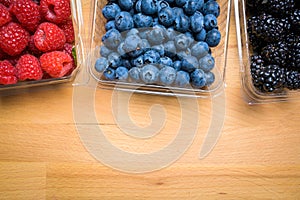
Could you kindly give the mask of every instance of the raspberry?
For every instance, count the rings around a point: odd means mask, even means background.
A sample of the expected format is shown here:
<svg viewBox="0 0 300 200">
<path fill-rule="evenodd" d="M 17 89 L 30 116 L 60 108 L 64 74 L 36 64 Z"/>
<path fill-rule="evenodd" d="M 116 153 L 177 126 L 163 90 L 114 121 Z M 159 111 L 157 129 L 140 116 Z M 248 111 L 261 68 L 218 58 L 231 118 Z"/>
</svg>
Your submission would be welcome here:
<svg viewBox="0 0 300 200">
<path fill-rule="evenodd" d="M 74 45 L 67 43 L 64 44 L 63 52 L 67 53 L 68 55 L 72 56 L 72 52 L 73 46 Z"/>
<path fill-rule="evenodd" d="M 6 85 L 9 84 L 13 84 L 17 83 L 16 70 L 16 69 L 9 61 L 5 60 L 4 61 L 0 61 L 0 84 Z"/>
<path fill-rule="evenodd" d="M 32 54 L 36 56 L 40 56 L 43 52 L 38 49 L 35 45 L 34 41 L 34 37 L 32 36 L 31 35 L 28 45 L 28 51 Z"/>
<path fill-rule="evenodd" d="M 40 10 L 42 15 L 46 17 L 44 18 L 49 21 L 57 24 L 61 23 L 65 20 L 69 18 L 71 14 L 70 1 L 68 0 L 41 0 L 40 3 Z"/>
<path fill-rule="evenodd" d="M 0 4 L 1 2 L 4 6 L 9 7 L 11 3 L 11 0 L 0 0 Z"/>
<path fill-rule="evenodd" d="M 75 39 L 73 24 L 72 19 L 68 19 L 68 20 L 58 26 L 64 31 L 66 38 L 66 42 L 71 43 L 73 43 Z"/>
<path fill-rule="evenodd" d="M 0 27 L 6 24 L 12 20 L 12 18 L 10 12 L 8 10 L 4 5 L 0 3 Z"/>
<path fill-rule="evenodd" d="M 10 22 L 10 23 L 0 28 L 0 46 L 4 52 L 12 56 L 20 54 L 27 46 L 28 45 L 29 37 L 30 37 L 29 33 L 18 24 L 13 22 Z"/>
<path fill-rule="evenodd" d="M 43 22 L 45 23 L 40 24 L 36 31 L 34 35 L 34 42 L 36 47 L 40 50 L 44 52 L 59 50 L 63 49 L 63 47 L 66 41 L 65 35 L 63 31 L 56 25 L 52 23 L 47 22 Z"/>
<path fill-rule="evenodd" d="M 40 61 L 42 69 L 50 75 L 51 77 L 56 78 L 61 77 L 65 75 L 73 68 L 72 57 L 68 55 L 68 54 L 61 51 L 52 51 L 54 52 L 45 53 L 40 57 Z"/>
<path fill-rule="evenodd" d="M 41 19 L 41 16 L 39 11 L 39 7 L 37 4 L 30 0 L 23 0 L 21 1 L 14 1 L 11 3 L 10 10 L 16 17 L 21 24 L 21 25 L 27 29 L 32 32 L 34 32 L 39 24 Z"/>
<path fill-rule="evenodd" d="M 38 59 L 34 56 L 29 54 L 24 54 L 26 55 L 21 56 L 16 66 L 17 71 L 17 75 L 18 79 L 22 81 L 27 80 L 38 80 L 42 79 L 43 73 Z"/>
</svg>

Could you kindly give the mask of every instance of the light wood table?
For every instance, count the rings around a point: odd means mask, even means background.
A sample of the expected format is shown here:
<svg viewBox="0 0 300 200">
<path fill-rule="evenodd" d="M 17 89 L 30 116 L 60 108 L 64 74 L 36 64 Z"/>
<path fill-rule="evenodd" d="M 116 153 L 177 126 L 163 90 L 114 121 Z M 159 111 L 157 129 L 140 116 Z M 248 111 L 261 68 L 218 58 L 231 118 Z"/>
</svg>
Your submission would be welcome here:
<svg viewBox="0 0 300 200">
<path fill-rule="evenodd" d="M 199 152 L 209 126 L 210 118 L 209 110 L 211 105 L 209 100 L 199 100 L 199 128 L 191 146 L 178 160 L 168 167 L 154 172 L 138 174 L 124 173 L 106 166 L 97 161 L 85 148 L 80 139 L 73 119 L 72 100 L 73 88 L 69 84 L 47 87 L 43 89 L 27 90 L 20 94 L 0 97 L 0 199 L 73 199 L 130 200 L 153 199 L 292 199 L 300 199 L 300 102 L 291 102 L 254 106 L 247 105 L 241 98 L 239 69 L 234 19 L 232 18 L 230 34 L 227 75 L 226 80 L 226 114 L 221 136 L 214 149 L 203 159 L 199 159 Z M 111 109 L 111 101 L 112 91 L 106 90 L 97 90 L 95 97 L 95 108 L 101 127 L 113 144 L 126 151 L 150 152 L 161 148 L 174 138 L 174 130 L 177 130 L 181 114 L 176 98 L 134 94 L 131 99 L 129 109 L 131 117 L 135 123 L 145 126 L 151 123 L 151 119 L 148 114 L 150 106 L 154 103 L 164 106 L 167 118 L 164 127 L 158 135 L 148 140 L 135 140 L 121 133 L 113 117 Z M 86 14 L 90 2 L 86 2 L 83 9 Z"/>
</svg>

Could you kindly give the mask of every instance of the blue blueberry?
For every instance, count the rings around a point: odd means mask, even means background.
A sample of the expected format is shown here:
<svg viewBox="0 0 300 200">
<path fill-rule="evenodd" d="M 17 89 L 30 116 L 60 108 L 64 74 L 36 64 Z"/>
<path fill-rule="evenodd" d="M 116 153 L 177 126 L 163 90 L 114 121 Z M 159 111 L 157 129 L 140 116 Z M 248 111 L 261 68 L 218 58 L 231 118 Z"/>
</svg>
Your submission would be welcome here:
<svg viewBox="0 0 300 200">
<path fill-rule="evenodd" d="M 165 54 L 165 52 L 164 45 L 160 44 L 161 45 L 155 45 L 150 48 L 158 52 L 159 54 L 159 56 L 164 56 Z"/>
<path fill-rule="evenodd" d="M 173 66 L 173 62 L 172 59 L 166 56 L 165 57 L 161 57 L 159 61 L 159 65 L 161 68 L 165 66 L 171 66 L 169 67 Z"/>
<path fill-rule="evenodd" d="M 107 31 L 112 29 L 116 29 L 115 25 L 115 21 L 113 20 L 108 21 L 105 25 L 105 30 Z"/>
<path fill-rule="evenodd" d="M 183 9 L 180 7 L 173 7 L 173 11 L 175 16 L 183 15 L 184 13 Z"/>
<path fill-rule="evenodd" d="M 166 34 L 167 38 L 170 42 L 170 40 L 174 40 L 174 39 L 177 34 L 177 33 L 174 29 L 173 27 L 169 27 L 168 29 L 167 27 Z"/>
<path fill-rule="evenodd" d="M 182 61 L 178 60 L 177 60 L 173 62 L 173 66 L 172 67 L 177 71 L 179 71 L 181 69 L 182 65 Z"/>
<path fill-rule="evenodd" d="M 121 42 L 122 41 L 122 37 L 119 31 L 115 29 L 110 29 L 112 30 L 107 31 L 103 37 L 102 36 L 102 41 L 106 47 L 111 48 L 109 49 L 113 49 L 117 47 L 118 47 L 118 46 Z"/>
<path fill-rule="evenodd" d="M 123 66 L 119 66 L 115 71 L 116 75 L 116 79 L 123 81 L 127 79 L 128 77 L 128 70 L 127 68 Z"/>
<path fill-rule="evenodd" d="M 176 76 L 176 80 L 175 78 L 174 84 L 179 87 L 187 87 L 190 83 L 190 76 L 188 72 L 182 71 L 177 71 Z"/>
<path fill-rule="evenodd" d="M 116 68 L 121 65 L 121 61 L 122 61 L 121 57 L 118 53 L 114 52 L 113 52 L 110 54 L 109 55 L 107 59 L 108 61 L 108 65 L 113 68 Z"/>
<path fill-rule="evenodd" d="M 193 15 L 196 11 L 198 7 L 198 0 L 186 0 L 185 4 L 183 5 L 183 9 L 186 14 L 189 15 Z"/>
<path fill-rule="evenodd" d="M 196 43 L 192 46 L 191 50 L 191 54 L 196 57 L 198 58 L 202 58 L 203 57 L 209 53 L 209 47 L 207 43 L 202 41 L 200 41 Z"/>
<path fill-rule="evenodd" d="M 118 4 L 121 9 L 127 11 L 129 11 L 133 8 L 134 2 L 133 0 L 118 0 Z"/>
<path fill-rule="evenodd" d="M 217 19 L 215 15 L 211 14 L 208 14 L 204 16 L 204 26 L 207 31 L 217 27 L 218 25 Z"/>
<path fill-rule="evenodd" d="M 176 36 L 175 39 L 175 45 L 178 50 L 184 50 L 188 48 L 190 44 L 190 41 L 188 37 L 184 34 L 180 34 Z"/>
<path fill-rule="evenodd" d="M 208 30 L 206 37 L 206 39 L 205 40 L 210 47 L 214 47 L 218 45 L 220 42 L 221 38 L 221 34 L 218 29 L 213 29 L 209 31 Z"/>
<path fill-rule="evenodd" d="M 160 57 L 159 53 L 155 50 L 149 50 L 145 52 L 144 55 L 144 63 L 147 64 L 157 64 L 159 61 Z"/>
<path fill-rule="evenodd" d="M 166 86 L 170 85 L 175 81 L 176 75 L 176 70 L 173 68 L 169 66 L 166 66 L 162 68 L 159 72 L 159 78 L 160 82 L 162 85 L 166 85 Z"/>
<path fill-rule="evenodd" d="M 151 46 L 147 39 L 142 39 L 140 43 L 139 44 L 140 49 L 144 50 L 144 51 L 148 50 Z"/>
<path fill-rule="evenodd" d="M 163 9 L 167 7 L 170 7 L 168 2 L 164 0 L 159 0 L 156 2 L 157 8 L 157 12 L 161 11 L 161 9 Z"/>
<path fill-rule="evenodd" d="M 164 0 L 170 4 L 173 4 L 175 1 L 176 0 Z"/>
<path fill-rule="evenodd" d="M 199 67 L 199 63 L 196 57 L 192 56 L 187 56 L 183 58 L 182 63 L 181 69 L 185 71 L 190 72 L 194 71 L 195 69 Z"/>
<path fill-rule="evenodd" d="M 195 69 L 190 75 L 192 86 L 196 88 L 201 88 L 205 86 L 206 84 L 206 77 L 204 71 L 201 69 Z"/>
<path fill-rule="evenodd" d="M 134 8 L 136 12 L 137 13 L 141 13 L 142 11 L 142 7 L 141 9 L 142 5 L 141 2 L 142 4 L 142 0 L 137 0 L 134 6 Z"/>
<path fill-rule="evenodd" d="M 196 6 L 198 11 L 202 11 L 202 9 L 204 5 L 204 0 L 198 0 L 197 3 L 197 5 Z"/>
<path fill-rule="evenodd" d="M 212 54 L 208 54 L 202 58 L 199 59 L 199 65 L 201 69 L 205 72 L 209 72 L 210 71 L 214 68 L 215 64 L 215 60 L 214 59 L 211 55 Z"/>
<path fill-rule="evenodd" d="M 185 4 L 187 0 L 175 0 L 175 4 L 179 7 L 185 6 L 183 5 Z"/>
<path fill-rule="evenodd" d="M 149 35 L 150 31 L 149 29 L 142 29 L 139 31 L 139 35 L 141 39 L 147 39 L 148 37 L 148 33 Z"/>
<path fill-rule="evenodd" d="M 133 18 L 132 17 L 130 13 L 125 11 L 121 11 L 123 12 L 118 13 L 115 18 L 115 25 L 118 30 L 122 32 L 128 30 L 132 29 L 134 26 Z"/>
<path fill-rule="evenodd" d="M 177 16 L 176 17 L 174 23 L 174 28 L 175 30 L 183 33 L 187 31 L 189 28 L 190 24 L 189 17 L 185 15 L 179 15 Z"/>
<path fill-rule="evenodd" d="M 190 18 L 190 27 L 192 32 L 194 33 L 198 33 L 203 29 L 204 25 L 204 17 L 201 12 L 198 11 L 194 13 Z"/>
<path fill-rule="evenodd" d="M 106 58 L 102 57 L 101 57 L 97 59 L 95 63 L 95 70 L 98 72 L 103 72 L 106 68 L 107 66 L 108 68 L 108 62 Z"/>
<path fill-rule="evenodd" d="M 139 82 L 140 80 L 140 70 L 141 72 L 140 68 L 136 67 L 132 67 L 129 71 L 128 73 L 130 78 L 133 82 Z"/>
<path fill-rule="evenodd" d="M 166 39 L 165 30 L 163 28 L 156 26 L 157 27 L 153 27 L 153 29 L 149 32 L 148 37 L 148 39 L 149 43 L 155 45 L 162 44 L 165 39 Z"/>
<path fill-rule="evenodd" d="M 173 23 L 175 19 L 175 16 L 172 8 L 170 7 L 164 7 L 166 8 L 162 8 L 158 13 L 158 17 L 161 24 L 167 27 L 171 26 Z"/>
<path fill-rule="evenodd" d="M 100 48 L 100 55 L 103 57 L 108 57 L 109 54 L 112 53 L 112 50 L 111 50 L 104 45 L 103 44 Z"/>
<path fill-rule="evenodd" d="M 142 13 L 148 15 L 152 15 L 156 13 L 157 11 L 157 9 L 156 0 L 142 0 L 141 5 L 141 9 Z"/>
<path fill-rule="evenodd" d="M 104 17 L 108 20 L 114 20 L 116 15 L 121 12 L 121 10 L 119 6 L 117 4 L 113 3 L 111 4 L 109 4 L 103 7 L 105 8 L 102 9 L 102 13 Z"/>
<path fill-rule="evenodd" d="M 188 48 L 187 49 L 180 51 L 177 52 L 177 57 L 182 60 L 183 59 L 186 57 L 191 56 L 191 50 L 192 49 Z"/>
<path fill-rule="evenodd" d="M 206 72 L 208 73 L 205 73 L 206 81 L 206 86 L 209 86 L 213 84 L 215 80 L 215 76 L 214 73 L 210 72 Z"/>
<path fill-rule="evenodd" d="M 176 49 L 175 42 L 171 40 L 163 44 L 164 48 L 164 54 L 169 57 L 174 57 L 176 54 Z"/>
<path fill-rule="evenodd" d="M 159 71 L 157 67 L 153 65 L 149 64 L 147 65 L 146 65 L 142 68 L 140 73 L 140 77 L 144 83 L 149 84 L 153 84 L 158 82 L 158 79 Z"/>
<path fill-rule="evenodd" d="M 133 59 L 132 60 L 131 62 L 132 66 L 140 68 L 144 65 L 144 58 L 143 57 L 145 56 L 142 55 L 138 57 Z"/>
<path fill-rule="evenodd" d="M 146 27 L 151 27 L 153 24 L 153 18 L 151 16 L 145 15 L 141 13 L 137 13 L 139 14 L 135 14 L 133 17 L 133 19 L 135 26 L 135 27 L 139 28 Z"/>
<path fill-rule="evenodd" d="M 155 26 L 161 24 L 159 22 L 159 18 L 158 17 L 154 17 L 153 20 L 153 24 L 152 22 L 153 26 Z"/>
<path fill-rule="evenodd" d="M 205 41 L 206 36 L 206 32 L 207 33 L 205 29 L 203 28 L 200 32 L 195 35 L 195 37 L 194 37 L 196 41 Z"/>
<path fill-rule="evenodd" d="M 126 38 L 127 37 L 131 35 L 138 35 L 139 34 L 139 30 L 135 28 L 130 29 L 126 34 Z"/>
<path fill-rule="evenodd" d="M 107 67 L 103 73 L 104 77 L 108 80 L 115 80 L 116 76 L 115 69 L 108 67 L 108 69 Z"/>
<path fill-rule="evenodd" d="M 188 40 L 189 44 L 189 46 L 194 42 L 194 38 L 192 33 L 188 31 L 184 33 Z"/>
<path fill-rule="evenodd" d="M 126 59 L 122 59 L 121 62 L 121 66 L 123 66 L 127 68 L 128 69 L 132 68 L 132 66 L 129 60 L 125 58 Z"/>
<path fill-rule="evenodd" d="M 137 35 L 129 35 L 129 36 L 125 38 L 124 42 L 124 46 L 123 47 L 126 52 L 126 53 L 134 51 L 139 49 L 139 46 L 141 42 L 141 38 Z"/>
<path fill-rule="evenodd" d="M 215 15 L 217 18 L 220 14 L 220 7 L 218 3 L 219 2 L 213 1 L 207 1 L 203 6 L 202 11 L 204 15 L 211 14 Z"/>
<path fill-rule="evenodd" d="M 121 42 L 117 48 L 117 51 L 119 55 L 124 56 L 125 56 L 127 52 L 124 50 L 124 44 L 126 43 L 122 42 Z"/>
</svg>

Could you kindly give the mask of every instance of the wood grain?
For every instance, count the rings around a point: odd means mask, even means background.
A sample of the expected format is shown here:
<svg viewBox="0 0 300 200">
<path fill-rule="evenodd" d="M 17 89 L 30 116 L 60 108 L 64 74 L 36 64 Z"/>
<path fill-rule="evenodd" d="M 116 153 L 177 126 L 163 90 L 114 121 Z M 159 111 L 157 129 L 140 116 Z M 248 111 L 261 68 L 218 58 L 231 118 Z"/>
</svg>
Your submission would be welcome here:
<svg viewBox="0 0 300 200">
<path fill-rule="evenodd" d="M 0 97 L 0 199 L 93 199 L 110 200 L 177 199 L 300 199 L 300 101 L 253 106 L 248 105 L 242 100 L 233 14 L 230 29 L 227 76 L 226 81 L 226 112 L 225 121 L 220 139 L 211 153 L 203 159 L 198 158 L 200 150 L 211 120 L 211 100 L 198 100 L 199 110 L 199 128 L 193 142 L 190 147 L 181 158 L 168 167 L 151 173 L 137 174 L 124 173 L 103 165 L 86 150 L 80 139 L 73 118 L 72 101 L 73 87 L 69 84 L 46 87 L 42 89 L 25 90 L 19 94 Z M 146 95 L 134 94 L 130 101 L 129 113 L 135 123 L 141 126 L 147 126 L 152 122 L 148 111 L 154 103 L 163 106 L 167 116 L 165 127 L 154 137 L 148 140 L 135 140 L 124 135 L 116 123 L 111 108 L 112 91 L 99 89 L 95 94 L 95 113 L 101 127 L 112 143 L 124 150 L 136 152 L 149 152 L 154 149 L 159 149 L 165 145 L 172 139 L 180 121 L 181 114 L 177 99 Z M 89 2 L 84 0 L 83 9 L 84 13 L 88 15 Z"/>
</svg>

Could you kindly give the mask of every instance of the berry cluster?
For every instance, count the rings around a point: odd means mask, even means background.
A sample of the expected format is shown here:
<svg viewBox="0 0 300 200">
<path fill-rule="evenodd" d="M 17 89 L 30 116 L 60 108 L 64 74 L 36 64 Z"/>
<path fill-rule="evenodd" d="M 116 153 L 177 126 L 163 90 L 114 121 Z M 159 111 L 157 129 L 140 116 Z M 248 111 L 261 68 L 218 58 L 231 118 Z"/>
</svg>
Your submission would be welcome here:
<svg viewBox="0 0 300 200">
<path fill-rule="evenodd" d="M 211 53 L 211 48 L 215 47 L 220 43 L 221 35 L 218 29 L 218 25 L 217 18 L 220 14 L 220 8 L 218 3 L 214 0 L 110 0 L 102 10 L 102 14 L 107 20 L 105 26 L 106 32 L 102 38 L 103 44 L 100 49 L 100 53 L 101 57 L 96 60 L 95 67 L 96 71 L 102 73 L 105 79 L 150 84 L 155 84 L 167 86 L 202 88 L 206 86 L 210 86 L 215 80 L 215 76 L 212 71 L 215 65 L 215 60 Z"/>
<path fill-rule="evenodd" d="M 67 75 L 76 67 L 72 53 L 72 49 L 74 44 L 74 32 L 71 14 L 70 0 L 0 0 L 0 85 L 15 84 L 22 81 L 33 80 L 39 80 L 49 78 L 58 78 Z"/>
<path fill-rule="evenodd" d="M 253 53 L 251 57 L 250 65 L 252 78 L 255 87 L 263 92 L 279 92 L 286 88 L 290 90 L 300 89 L 300 37 L 299 33 L 300 29 L 300 5 L 299 1 L 293 0 L 279 1 L 281 0 L 247 0 L 248 11 L 251 15 L 247 20 L 247 29 L 250 43 L 252 47 Z"/>
</svg>

